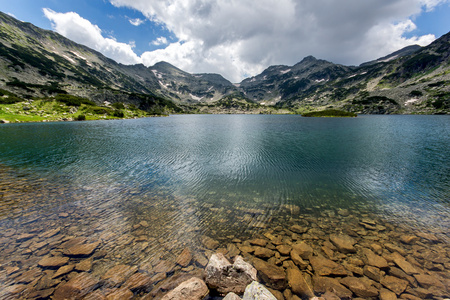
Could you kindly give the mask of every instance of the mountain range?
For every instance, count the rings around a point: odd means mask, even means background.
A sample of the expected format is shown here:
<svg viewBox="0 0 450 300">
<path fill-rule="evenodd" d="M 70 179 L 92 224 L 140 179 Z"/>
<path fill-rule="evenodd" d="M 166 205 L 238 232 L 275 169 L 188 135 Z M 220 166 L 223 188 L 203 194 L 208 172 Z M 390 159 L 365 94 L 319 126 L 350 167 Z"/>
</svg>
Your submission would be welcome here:
<svg viewBox="0 0 450 300">
<path fill-rule="evenodd" d="M 360 113 L 381 114 L 397 113 L 402 114 L 450 114 L 450 32 L 425 47 L 415 45 L 407 47 L 382 58 L 356 66 L 344 66 L 309 56 L 292 66 L 278 65 L 269 67 L 260 74 L 237 83 L 232 83 L 218 74 L 190 74 L 166 62 L 160 62 L 152 66 L 120 64 L 85 46 L 76 43 L 52 31 L 41 29 L 29 23 L 19 21 L 8 15 L 0 12 L 0 89 L 24 99 L 52 97 L 62 93 L 86 98 L 99 104 L 120 102 L 133 104 L 144 110 L 157 106 L 165 108 L 169 112 L 301 112 L 332 108 Z"/>
</svg>

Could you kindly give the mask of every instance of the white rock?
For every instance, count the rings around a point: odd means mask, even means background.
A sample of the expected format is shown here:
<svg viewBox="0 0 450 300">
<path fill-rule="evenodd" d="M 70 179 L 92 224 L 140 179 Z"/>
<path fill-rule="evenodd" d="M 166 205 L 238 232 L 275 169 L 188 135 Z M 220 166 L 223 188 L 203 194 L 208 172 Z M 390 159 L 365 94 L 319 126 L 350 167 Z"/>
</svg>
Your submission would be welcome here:
<svg viewBox="0 0 450 300">
<path fill-rule="evenodd" d="M 277 300 L 273 294 L 266 288 L 261 284 L 254 280 L 251 284 L 246 287 L 245 292 L 243 298 L 243 300 Z"/>
</svg>

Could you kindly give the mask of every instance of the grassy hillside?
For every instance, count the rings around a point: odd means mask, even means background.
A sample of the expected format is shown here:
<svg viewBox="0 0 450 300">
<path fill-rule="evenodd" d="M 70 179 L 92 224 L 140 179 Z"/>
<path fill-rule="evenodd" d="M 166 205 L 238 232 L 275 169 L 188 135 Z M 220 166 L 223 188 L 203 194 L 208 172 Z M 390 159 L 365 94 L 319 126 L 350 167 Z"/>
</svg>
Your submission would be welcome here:
<svg viewBox="0 0 450 300">
<path fill-rule="evenodd" d="M 111 119 L 138 118 L 155 115 L 162 115 L 162 112 L 156 113 L 152 113 L 141 110 L 132 104 L 124 104 L 119 102 L 112 104 L 106 102 L 105 104 L 100 106 L 87 99 L 70 95 L 60 94 L 55 97 L 36 99 L 23 99 L 11 93 L 4 90 L 0 90 L 0 123 L 30 122 L 65 121 L 77 121 L 90 120 Z"/>
</svg>

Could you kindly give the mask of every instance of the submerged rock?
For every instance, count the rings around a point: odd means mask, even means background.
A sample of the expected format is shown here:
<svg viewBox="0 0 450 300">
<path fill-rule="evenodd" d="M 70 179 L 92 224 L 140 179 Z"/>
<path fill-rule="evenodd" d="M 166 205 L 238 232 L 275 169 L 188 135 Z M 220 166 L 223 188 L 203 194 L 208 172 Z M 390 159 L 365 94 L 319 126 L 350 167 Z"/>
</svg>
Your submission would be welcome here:
<svg viewBox="0 0 450 300">
<path fill-rule="evenodd" d="M 314 287 L 314 292 L 321 294 L 328 292 L 333 292 L 338 297 L 341 299 L 347 299 L 351 298 L 352 294 L 352 292 L 341 284 L 340 284 L 338 280 L 334 278 L 318 276 L 313 277 Z"/>
<path fill-rule="evenodd" d="M 68 248 L 64 249 L 63 254 L 69 256 L 90 256 L 100 244 L 99 242 L 93 242 L 95 243 L 85 244 L 77 244 Z"/>
<path fill-rule="evenodd" d="M 354 239 L 347 235 L 343 234 L 331 234 L 329 238 L 330 238 L 330 240 L 339 251 L 343 253 L 351 253 L 356 252 L 356 250 L 353 245 L 357 242 Z"/>
<path fill-rule="evenodd" d="M 309 245 L 304 242 L 300 242 L 292 245 L 293 250 L 295 250 L 299 255 L 302 259 L 306 259 L 308 260 L 313 254 L 313 249 Z"/>
<path fill-rule="evenodd" d="M 407 289 L 408 283 L 407 281 L 393 276 L 388 275 L 381 279 L 380 283 L 388 289 L 392 291 L 396 294 L 399 295 Z"/>
<path fill-rule="evenodd" d="M 38 265 L 45 268 L 57 268 L 67 264 L 69 260 L 69 258 L 68 257 L 52 256 L 54 257 L 45 257 L 38 262 Z"/>
<path fill-rule="evenodd" d="M 294 268 L 290 268 L 286 270 L 287 274 L 287 278 L 288 284 L 294 294 L 295 294 L 302 298 L 305 297 L 314 297 L 314 294 L 312 289 L 306 281 L 302 274 L 298 269 Z"/>
<path fill-rule="evenodd" d="M 348 275 L 348 274 L 344 267 L 322 256 L 313 256 L 315 257 L 311 257 L 310 261 L 316 275 L 321 276 L 344 276 Z"/>
<path fill-rule="evenodd" d="M 257 271 L 259 276 L 267 286 L 274 289 L 279 290 L 286 288 L 287 284 L 286 278 L 286 274 L 283 268 L 277 266 L 263 260 L 257 258 L 253 258 L 252 262 Z"/>
<path fill-rule="evenodd" d="M 354 277 L 344 277 L 340 282 L 358 296 L 363 298 L 376 297 L 378 296 L 378 290 L 374 287 L 368 284 L 362 280 L 358 278 Z"/>
<path fill-rule="evenodd" d="M 183 267 L 187 267 L 190 263 L 192 259 L 192 255 L 189 249 L 190 248 L 185 248 L 179 256 L 177 257 L 176 262 L 176 263 Z"/>
<path fill-rule="evenodd" d="M 86 295 L 92 291 L 99 285 L 99 281 L 90 274 L 86 273 L 80 273 L 75 277 L 70 280 L 66 283 L 58 287 L 55 291 L 53 297 L 54 300 L 75 299 L 82 299 Z"/>
</svg>

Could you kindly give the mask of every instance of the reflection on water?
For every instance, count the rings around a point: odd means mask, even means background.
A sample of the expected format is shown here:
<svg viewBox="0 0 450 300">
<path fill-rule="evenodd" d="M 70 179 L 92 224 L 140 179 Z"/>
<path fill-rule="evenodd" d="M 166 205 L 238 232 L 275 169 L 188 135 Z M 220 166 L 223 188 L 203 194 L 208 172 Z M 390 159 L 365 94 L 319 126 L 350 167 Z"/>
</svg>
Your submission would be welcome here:
<svg viewBox="0 0 450 300">
<path fill-rule="evenodd" d="M 295 116 L 215 116 L 194 115 L 121 121 L 41 124 L 12 124 L 0 126 L 0 240 L 1 262 L 0 283 L 12 298 L 35 293 L 54 293 L 58 285 L 85 270 L 102 279 L 109 269 L 118 264 L 137 266 L 140 272 L 151 278 L 151 286 L 133 290 L 134 295 L 143 295 L 177 274 L 197 274 L 214 249 L 240 243 L 255 236 L 270 234 L 291 235 L 291 225 L 300 224 L 308 229 L 297 238 L 314 241 L 319 247 L 331 232 L 352 232 L 363 239 L 395 241 L 395 233 L 422 235 L 429 241 L 447 244 L 449 235 L 450 141 L 450 118 L 443 116 L 361 116 L 355 119 L 308 119 Z M 67 274 L 58 275 L 60 265 L 40 266 L 43 257 L 68 256 L 66 251 L 78 241 L 82 248 L 100 242 L 93 252 L 70 256 Z M 190 249 L 194 262 L 186 268 L 175 263 L 184 248 Z"/>
</svg>

